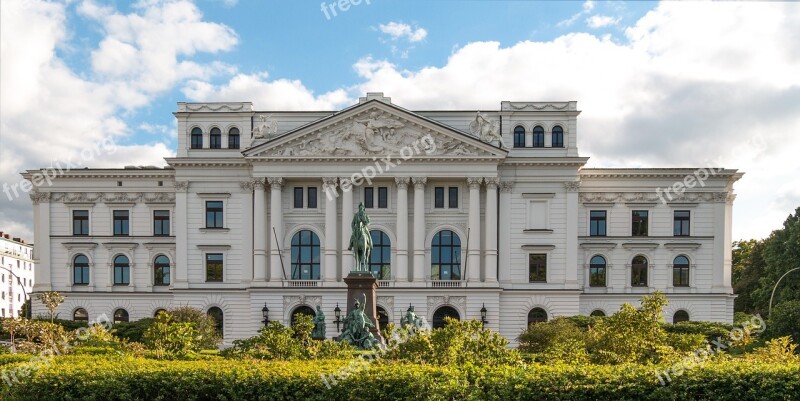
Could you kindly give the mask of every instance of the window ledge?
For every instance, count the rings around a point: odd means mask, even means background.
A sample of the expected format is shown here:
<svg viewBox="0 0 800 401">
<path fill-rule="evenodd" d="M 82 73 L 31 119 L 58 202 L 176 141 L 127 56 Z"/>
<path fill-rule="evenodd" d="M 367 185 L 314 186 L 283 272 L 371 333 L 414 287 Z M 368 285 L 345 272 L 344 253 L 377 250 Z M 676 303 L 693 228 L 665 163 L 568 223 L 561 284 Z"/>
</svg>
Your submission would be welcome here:
<svg viewBox="0 0 800 401">
<path fill-rule="evenodd" d="M 526 233 L 544 233 L 549 234 L 553 233 L 554 230 L 550 229 L 524 229 L 523 232 Z"/>
<path fill-rule="evenodd" d="M 228 228 L 200 228 L 199 231 L 203 233 L 218 232 L 228 232 L 231 230 Z"/>
</svg>

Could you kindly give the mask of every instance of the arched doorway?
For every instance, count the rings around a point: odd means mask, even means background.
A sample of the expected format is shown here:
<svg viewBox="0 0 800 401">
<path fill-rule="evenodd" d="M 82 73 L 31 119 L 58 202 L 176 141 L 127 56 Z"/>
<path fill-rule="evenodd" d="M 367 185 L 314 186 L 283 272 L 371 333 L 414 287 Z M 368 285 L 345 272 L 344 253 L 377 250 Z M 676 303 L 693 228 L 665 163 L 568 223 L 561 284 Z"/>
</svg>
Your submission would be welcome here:
<svg viewBox="0 0 800 401">
<path fill-rule="evenodd" d="M 388 314 L 384 308 L 380 306 L 376 306 L 377 316 L 376 316 L 378 323 L 379 327 L 378 328 L 379 330 L 383 330 L 389 323 L 389 318 Z"/>
<path fill-rule="evenodd" d="M 449 317 L 460 321 L 460 315 L 457 310 L 452 307 L 448 306 L 442 306 L 435 311 L 433 318 L 432 327 L 435 329 L 444 327 L 445 323 L 445 317 Z"/>
<path fill-rule="evenodd" d="M 316 315 L 315 310 L 310 307 L 305 305 L 301 305 L 295 309 L 291 314 L 290 323 L 291 327 L 295 325 L 297 316 L 300 315 L 305 315 L 309 316 L 313 319 Z"/>
<path fill-rule="evenodd" d="M 224 315 L 222 310 L 218 307 L 212 307 L 208 309 L 207 313 L 213 320 L 214 318 L 215 326 L 216 330 L 220 337 L 224 337 Z"/>
<path fill-rule="evenodd" d="M 528 325 L 536 323 L 547 322 L 548 318 L 546 311 L 541 308 L 537 307 L 530 310 L 528 316 Z"/>
</svg>

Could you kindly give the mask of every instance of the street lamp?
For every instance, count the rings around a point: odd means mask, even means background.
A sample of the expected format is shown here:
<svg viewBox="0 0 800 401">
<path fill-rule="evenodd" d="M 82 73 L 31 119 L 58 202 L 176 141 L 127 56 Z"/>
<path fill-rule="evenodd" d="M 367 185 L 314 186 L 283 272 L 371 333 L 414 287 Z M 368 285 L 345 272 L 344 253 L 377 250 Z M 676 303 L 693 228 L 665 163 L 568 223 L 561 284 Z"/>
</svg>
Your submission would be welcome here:
<svg viewBox="0 0 800 401">
<path fill-rule="evenodd" d="M 266 303 L 265 304 L 261 311 L 262 311 L 262 317 L 264 318 L 263 322 L 266 327 L 269 323 L 269 310 Z"/>
<path fill-rule="evenodd" d="M 335 316 L 335 322 L 337 326 L 337 332 L 340 332 L 340 324 L 342 323 L 341 318 L 341 310 L 337 302 L 336 306 L 334 310 Z"/>
<path fill-rule="evenodd" d="M 486 319 L 487 313 L 487 309 L 485 308 L 485 304 L 484 302 L 480 311 L 481 315 L 481 320 L 482 326 L 486 327 L 485 326 L 488 322 Z"/>
<path fill-rule="evenodd" d="M 795 268 L 788 271 L 779 278 L 775 284 L 772 291 L 769 304 L 768 316 L 771 318 L 771 311 L 774 295 L 778 285 L 782 279 L 790 273 L 796 270 L 800 270 L 800 267 L 796 268 Z"/>
</svg>

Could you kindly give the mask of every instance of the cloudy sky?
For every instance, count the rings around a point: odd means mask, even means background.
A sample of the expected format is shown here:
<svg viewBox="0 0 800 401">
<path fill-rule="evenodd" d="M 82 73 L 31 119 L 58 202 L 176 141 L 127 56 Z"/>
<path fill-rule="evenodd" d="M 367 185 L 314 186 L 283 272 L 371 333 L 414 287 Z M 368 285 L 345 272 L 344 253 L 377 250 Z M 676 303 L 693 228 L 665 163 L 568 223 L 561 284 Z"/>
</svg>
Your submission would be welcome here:
<svg viewBox="0 0 800 401">
<path fill-rule="evenodd" d="M 579 110 L 579 148 L 593 167 L 691 167 L 722 166 L 747 172 L 736 186 L 734 239 L 768 236 L 800 202 L 800 4 L 772 2 L 650 2 L 430 1 L 350 0 L 341 7 L 331 1 L 196 0 L 78 1 L 3 0 L 0 4 L 0 184 L 0 229 L 32 240 L 30 199 L 4 190 L 19 185 L 21 171 L 57 163 L 81 166 L 165 165 L 163 159 L 174 154 L 176 132 L 172 114 L 178 101 L 252 101 L 258 109 L 331 110 L 348 106 L 367 91 L 382 91 L 403 107 L 412 109 L 497 108 L 502 100 L 578 100 Z M 111 138 L 117 145 L 111 155 L 95 144 Z"/>
</svg>

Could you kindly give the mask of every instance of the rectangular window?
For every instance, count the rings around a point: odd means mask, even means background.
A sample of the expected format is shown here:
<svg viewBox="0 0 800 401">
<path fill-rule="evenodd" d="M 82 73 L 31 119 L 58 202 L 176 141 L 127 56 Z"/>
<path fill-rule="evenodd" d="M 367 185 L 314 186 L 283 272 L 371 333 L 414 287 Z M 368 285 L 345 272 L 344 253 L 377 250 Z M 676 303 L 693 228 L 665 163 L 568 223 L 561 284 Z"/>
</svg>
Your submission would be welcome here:
<svg viewBox="0 0 800 401">
<path fill-rule="evenodd" d="M 434 207 L 437 208 L 444 208 L 444 187 L 435 187 L 434 192 Z"/>
<path fill-rule="evenodd" d="M 674 211 L 674 215 L 673 236 L 690 236 L 690 211 L 683 211 Z"/>
<path fill-rule="evenodd" d="M 154 236 L 170 236 L 170 212 L 167 210 L 155 210 L 153 218 L 154 224 Z"/>
<path fill-rule="evenodd" d="M 449 187 L 448 192 L 448 207 L 451 208 L 458 208 L 458 187 Z"/>
<path fill-rule="evenodd" d="M 648 236 L 648 211 L 642 210 L 633 210 L 632 213 L 632 236 Z"/>
<path fill-rule="evenodd" d="M 590 211 L 590 236 L 606 236 L 606 223 L 607 211 L 596 211 L 592 210 L 594 211 Z"/>
<path fill-rule="evenodd" d="M 223 282 L 223 255 L 215 253 L 206 254 L 206 282 Z"/>
<path fill-rule="evenodd" d="M 546 276 L 547 254 L 529 254 L 529 282 L 546 282 Z"/>
<path fill-rule="evenodd" d="M 213 149 L 221 149 L 221 145 L 222 139 L 221 134 L 214 134 L 210 135 L 210 148 Z"/>
<path fill-rule="evenodd" d="M 229 133 L 228 140 L 228 148 L 231 149 L 239 149 L 240 147 L 240 136 L 239 134 L 235 134 Z"/>
<path fill-rule="evenodd" d="M 202 145 L 203 139 L 202 134 L 191 134 L 191 148 L 194 149 L 200 149 L 204 146 Z"/>
<path fill-rule="evenodd" d="M 364 190 L 364 207 L 367 208 L 373 208 L 374 206 L 374 188 L 372 187 L 365 187 Z"/>
<path fill-rule="evenodd" d="M 73 235 L 89 235 L 89 214 L 88 210 L 73 210 Z"/>
<path fill-rule="evenodd" d="M 206 228 L 223 228 L 223 201 L 206 201 Z"/>
<path fill-rule="evenodd" d="M 294 187 L 294 197 L 293 204 L 294 208 L 298 209 L 302 209 L 304 206 L 304 189 L 301 187 Z"/>
<path fill-rule="evenodd" d="M 317 208 L 318 207 L 317 196 L 317 188 L 315 187 L 309 187 L 307 188 L 308 202 L 307 207 L 311 209 Z"/>
<path fill-rule="evenodd" d="M 119 236 L 125 236 L 129 235 L 129 211 L 125 210 L 113 210 L 113 234 Z"/>
<path fill-rule="evenodd" d="M 379 187 L 378 190 L 378 208 L 388 208 L 388 187 Z"/>
</svg>

